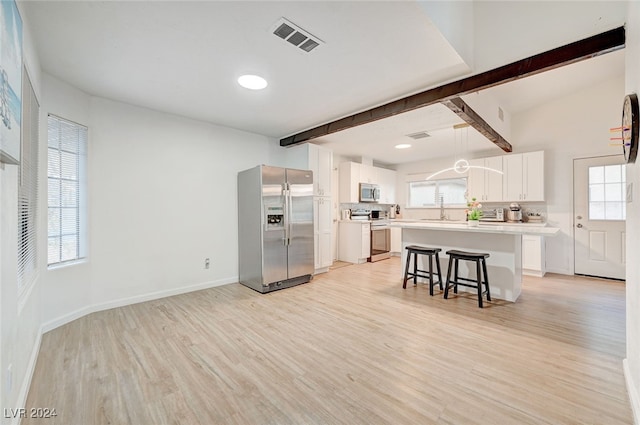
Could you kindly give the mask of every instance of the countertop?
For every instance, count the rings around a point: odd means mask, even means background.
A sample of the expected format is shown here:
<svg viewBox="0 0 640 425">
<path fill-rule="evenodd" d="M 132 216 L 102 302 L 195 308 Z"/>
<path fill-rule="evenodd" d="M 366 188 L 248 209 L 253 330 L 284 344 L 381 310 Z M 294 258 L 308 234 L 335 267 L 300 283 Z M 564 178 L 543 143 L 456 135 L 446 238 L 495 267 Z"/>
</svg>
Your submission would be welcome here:
<svg viewBox="0 0 640 425">
<path fill-rule="evenodd" d="M 465 221 L 447 221 L 441 222 L 436 220 L 432 221 L 428 220 L 417 220 L 397 219 L 395 220 L 389 220 L 389 226 L 410 229 L 440 230 L 449 231 L 481 233 L 516 234 L 524 234 L 546 236 L 554 236 L 559 232 L 560 228 L 549 227 L 544 223 L 499 223 L 495 222 L 481 223 L 476 227 L 469 226 Z"/>
</svg>

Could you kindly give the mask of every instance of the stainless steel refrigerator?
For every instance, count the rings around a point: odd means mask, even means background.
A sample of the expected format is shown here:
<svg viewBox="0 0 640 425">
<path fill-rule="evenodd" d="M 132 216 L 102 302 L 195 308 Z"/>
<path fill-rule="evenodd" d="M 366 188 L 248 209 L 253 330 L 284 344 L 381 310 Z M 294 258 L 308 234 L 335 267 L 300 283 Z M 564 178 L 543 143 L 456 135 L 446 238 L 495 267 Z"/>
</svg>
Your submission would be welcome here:
<svg viewBox="0 0 640 425">
<path fill-rule="evenodd" d="M 308 282 L 312 277 L 314 269 L 313 177 L 312 171 L 289 169 L 262 165 L 238 173 L 238 223 L 239 245 L 239 279 L 241 283 L 259 292 L 264 293 Z"/>
</svg>

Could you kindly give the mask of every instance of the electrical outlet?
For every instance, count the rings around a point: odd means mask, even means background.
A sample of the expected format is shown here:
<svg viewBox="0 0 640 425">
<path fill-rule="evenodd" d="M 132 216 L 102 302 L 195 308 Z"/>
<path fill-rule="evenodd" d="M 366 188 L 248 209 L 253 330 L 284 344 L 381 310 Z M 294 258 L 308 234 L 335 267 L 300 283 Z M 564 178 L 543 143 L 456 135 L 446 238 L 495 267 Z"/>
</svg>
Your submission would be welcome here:
<svg viewBox="0 0 640 425">
<path fill-rule="evenodd" d="M 205 269 L 209 269 L 210 267 L 210 259 L 208 258 L 206 258 L 204 263 L 204 267 Z"/>
<path fill-rule="evenodd" d="M 11 393 L 12 389 L 12 364 L 10 364 L 7 369 L 6 380 L 6 389 L 7 393 Z"/>
</svg>

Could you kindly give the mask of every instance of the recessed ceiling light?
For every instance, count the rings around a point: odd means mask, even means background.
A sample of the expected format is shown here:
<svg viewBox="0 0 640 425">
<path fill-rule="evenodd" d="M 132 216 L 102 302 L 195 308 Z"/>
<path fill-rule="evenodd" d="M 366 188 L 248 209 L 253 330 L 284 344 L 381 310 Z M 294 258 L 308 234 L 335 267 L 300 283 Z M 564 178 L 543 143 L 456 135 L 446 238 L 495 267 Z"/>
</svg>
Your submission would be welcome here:
<svg viewBox="0 0 640 425">
<path fill-rule="evenodd" d="M 399 144 L 394 147 L 397 149 L 406 149 L 411 147 L 411 144 Z"/>
<path fill-rule="evenodd" d="M 268 85 L 266 80 L 260 76 L 254 75 L 243 75 L 238 78 L 238 83 L 243 87 L 253 90 L 259 90 L 264 89 Z"/>
</svg>

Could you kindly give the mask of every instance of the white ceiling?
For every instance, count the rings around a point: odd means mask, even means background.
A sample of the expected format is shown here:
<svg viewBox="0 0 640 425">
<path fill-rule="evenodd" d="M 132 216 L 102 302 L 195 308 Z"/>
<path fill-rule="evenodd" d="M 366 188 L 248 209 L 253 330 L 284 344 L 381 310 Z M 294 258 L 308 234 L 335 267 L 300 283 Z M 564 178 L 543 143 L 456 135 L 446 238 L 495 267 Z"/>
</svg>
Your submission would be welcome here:
<svg viewBox="0 0 640 425">
<path fill-rule="evenodd" d="M 95 1 L 29 1 L 20 3 L 35 41 L 43 70 L 90 94 L 277 138 L 281 138 L 469 74 L 470 69 L 447 42 L 415 1 L 376 2 L 246 1 L 133 1 L 129 2 Z M 452 125 L 461 121 L 451 112 L 437 105 L 324 137 L 314 141 L 329 145 L 338 153 L 353 156 L 366 156 L 391 165 L 452 152 Z M 616 53 L 560 69 L 549 73 L 500 86 L 486 91 L 512 114 L 567 92 L 623 72 L 623 56 Z M 275 24 L 283 17 L 322 40 L 324 44 L 307 54 L 272 34 Z M 269 86 L 264 91 L 250 91 L 235 84 L 237 77 L 246 73 L 260 74 L 268 80 Z M 432 137 L 418 141 L 423 147 L 400 151 L 393 148 L 406 134 L 428 130 Z M 498 149 L 471 129 L 462 136 L 469 150 Z"/>
</svg>

